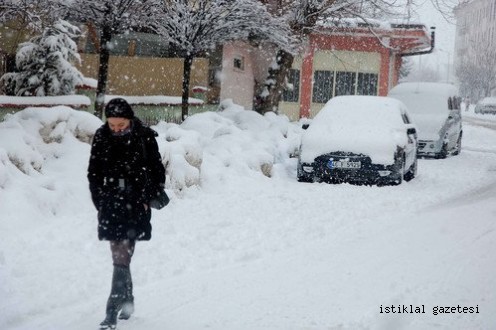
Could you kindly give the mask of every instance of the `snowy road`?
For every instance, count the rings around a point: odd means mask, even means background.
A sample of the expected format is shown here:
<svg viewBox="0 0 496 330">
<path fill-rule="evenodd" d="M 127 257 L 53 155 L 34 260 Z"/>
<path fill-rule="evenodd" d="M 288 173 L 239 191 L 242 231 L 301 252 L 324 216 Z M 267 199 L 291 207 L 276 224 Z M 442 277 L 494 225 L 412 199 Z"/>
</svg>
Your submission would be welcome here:
<svg viewBox="0 0 496 330">
<path fill-rule="evenodd" d="M 131 320 L 118 323 L 118 329 L 194 330 L 199 329 L 245 330 L 268 329 L 413 330 L 438 329 L 483 330 L 496 329 L 496 256 L 496 130 L 465 119 L 463 150 L 460 155 L 442 160 L 420 159 L 418 178 L 396 187 L 365 187 L 349 185 L 303 184 L 295 181 L 295 160 L 278 167 L 274 178 L 226 174 L 221 182 L 206 182 L 201 189 L 190 189 L 153 217 L 154 237 L 150 242 L 138 244 L 132 267 L 137 308 Z M 111 268 L 108 245 L 96 240 L 96 215 L 90 203 L 84 175 L 89 148 L 80 147 L 63 155 L 77 165 L 69 170 L 55 158 L 44 177 L 32 182 L 19 182 L 24 191 L 2 195 L 0 221 L 0 329 L 94 329 L 104 316 L 104 304 L 109 291 Z M 423 307 L 424 313 L 380 313 L 381 307 L 404 306 Z M 433 313 L 447 306 L 477 308 L 478 313 Z M 53 199 L 41 198 L 42 194 L 54 194 Z M 48 188 L 41 191 L 37 184 Z"/>
</svg>

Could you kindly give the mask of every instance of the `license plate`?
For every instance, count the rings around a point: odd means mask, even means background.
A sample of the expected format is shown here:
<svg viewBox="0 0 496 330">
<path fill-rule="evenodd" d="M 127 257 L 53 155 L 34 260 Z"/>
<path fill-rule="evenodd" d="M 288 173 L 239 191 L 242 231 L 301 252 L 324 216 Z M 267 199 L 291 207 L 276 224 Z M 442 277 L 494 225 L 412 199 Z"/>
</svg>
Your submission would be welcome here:
<svg viewBox="0 0 496 330">
<path fill-rule="evenodd" d="M 359 161 L 339 161 L 329 160 L 328 165 L 329 168 L 332 169 L 360 169 L 361 167 L 361 162 Z"/>
</svg>

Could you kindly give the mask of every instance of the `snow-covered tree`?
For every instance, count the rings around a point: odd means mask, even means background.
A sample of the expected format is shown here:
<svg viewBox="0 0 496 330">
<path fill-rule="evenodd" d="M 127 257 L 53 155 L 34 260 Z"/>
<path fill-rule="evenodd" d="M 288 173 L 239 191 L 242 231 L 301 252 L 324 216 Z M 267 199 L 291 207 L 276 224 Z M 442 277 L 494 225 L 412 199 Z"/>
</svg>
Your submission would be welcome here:
<svg viewBox="0 0 496 330">
<path fill-rule="evenodd" d="M 65 21 L 59 20 L 53 26 L 45 28 L 42 34 L 31 39 L 30 41 L 20 44 L 16 56 L 16 62 L 17 72 L 6 73 L 0 80 L 2 87 L 6 95 L 28 96 L 45 96 L 66 95 L 73 94 L 76 86 L 82 79 L 81 73 L 74 67 L 72 63 L 80 60 L 76 43 L 71 39 L 79 36 L 79 29 Z"/>
<path fill-rule="evenodd" d="M 162 10 L 164 3 L 160 0 L 86 0 L 82 1 L 68 0 L 59 0 L 60 5 L 65 9 L 65 14 L 72 20 L 87 24 L 99 34 L 99 42 L 96 46 L 99 53 L 99 60 L 98 79 L 95 104 L 95 115 L 100 118 L 103 116 L 104 98 L 106 92 L 108 75 L 108 70 L 111 42 L 113 36 L 130 31 L 151 26 L 156 18 L 156 13 Z"/>
<path fill-rule="evenodd" d="M 0 24 L 15 20 L 19 24 L 24 28 L 34 31 L 40 31 L 45 27 L 47 22 L 53 23 L 56 20 L 58 13 L 54 4 L 51 0 L 0 0 Z"/>
<path fill-rule="evenodd" d="M 160 20 L 155 27 L 155 31 L 179 50 L 179 55 L 184 58 L 182 97 L 182 120 L 188 116 L 188 104 L 190 75 L 193 58 L 206 51 L 213 49 L 218 45 L 235 40 L 264 40 L 275 44 L 289 52 L 292 46 L 291 35 L 289 27 L 283 19 L 272 16 L 264 5 L 257 0 L 171 0 L 165 2 L 164 11 Z"/>
</svg>

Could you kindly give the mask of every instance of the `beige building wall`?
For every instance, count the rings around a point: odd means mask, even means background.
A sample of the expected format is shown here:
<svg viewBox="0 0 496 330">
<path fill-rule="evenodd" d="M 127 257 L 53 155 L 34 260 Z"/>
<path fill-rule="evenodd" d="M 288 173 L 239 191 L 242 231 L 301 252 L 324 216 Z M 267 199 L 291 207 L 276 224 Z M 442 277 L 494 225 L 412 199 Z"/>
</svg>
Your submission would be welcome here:
<svg viewBox="0 0 496 330">
<path fill-rule="evenodd" d="M 120 95 L 133 95 L 138 96 L 155 95 L 180 96 L 182 90 L 183 68 L 183 60 L 179 58 L 160 58 L 140 57 L 118 56 L 111 56 L 109 63 L 109 72 L 107 90 L 107 94 Z M 198 58 L 194 60 L 191 74 L 190 87 L 190 95 L 192 97 L 191 88 L 198 85 L 207 86 L 208 80 L 208 60 L 203 58 Z M 98 65 L 98 54 L 81 54 L 82 63 L 78 68 L 83 74 L 86 77 L 97 79 Z"/>
<path fill-rule="evenodd" d="M 11 54 L 15 54 L 17 50 L 18 45 L 23 42 L 27 41 L 33 36 L 30 31 L 20 24 L 16 22 L 12 21 L 0 26 L 0 53 Z"/>
<path fill-rule="evenodd" d="M 372 52 L 333 51 L 322 50 L 315 51 L 313 66 L 314 70 L 326 70 L 359 72 L 372 73 L 379 73 L 380 69 L 380 54 Z"/>
</svg>

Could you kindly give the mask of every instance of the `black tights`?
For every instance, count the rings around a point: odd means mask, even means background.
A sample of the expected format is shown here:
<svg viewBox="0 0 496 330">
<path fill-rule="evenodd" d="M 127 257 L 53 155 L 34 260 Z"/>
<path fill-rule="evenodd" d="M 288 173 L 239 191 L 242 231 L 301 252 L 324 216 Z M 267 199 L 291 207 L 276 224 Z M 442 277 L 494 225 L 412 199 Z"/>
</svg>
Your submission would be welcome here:
<svg viewBox="0 0 496 330">
<path fill-rule="evenodd" d="M 135 241 L 126 239 L 127 240 L 110 241 L 110 247 L 112 255 L 113 265 L 118 265 L 125 266 L 129 267 L 134 252 L 135 246 Z"/>
</svg>

